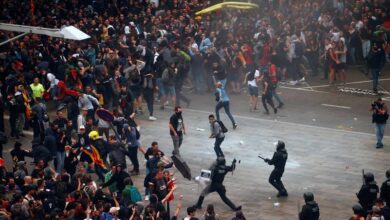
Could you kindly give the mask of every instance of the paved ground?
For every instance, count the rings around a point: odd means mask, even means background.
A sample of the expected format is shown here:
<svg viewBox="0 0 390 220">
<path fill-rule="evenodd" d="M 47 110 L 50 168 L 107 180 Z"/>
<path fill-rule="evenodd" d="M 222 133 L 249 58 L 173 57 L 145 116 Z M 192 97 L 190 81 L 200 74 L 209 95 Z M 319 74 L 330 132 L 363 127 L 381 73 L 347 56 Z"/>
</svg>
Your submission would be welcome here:
<svg viewBox="0 0 390 220">
<path fill-rule="evenodd" d="M 361 185 L 361 169 L 373 172 L 380 183 L 384 180 L 384 171 L 390 167 L 390 136 L 385 136 L 385 149 L 375 150 L 375 141 L 369 108 L 375 96 L 367 94 L 357 94 L 339 91 L 337 86 L 327 86 L 325 81 L 315 78 L 309 78 L 305 84 L 297 86 L 282 85 L 279 91 L 287 105 L 276 115 L 265 115 L 260 112 L 249 112 L 246 93 L 232 97 L 231 106 L 233 114 L 239 125 L 238 129 L 233 131 L 226 115 L 222 114 L 222 119 L 230 129 L 222 146 L 229 164 L 235 157 L 241 161 L 233 175 L 228 174 L 225 181 L 228 197 L 238 205 L 243 205 L 243 210 L 249 220 L 268 219 L 296 219 L 298 206 L 303 204 L 302 194 L 307 190 L 313 191 L 320 206 L 322 219 L 347 219 L 351 212 L 351 206 L 357 202 L 355 195 Z M 213 112 L 215 103 L 213 95 L 196 96 L 190 95 L 192 102 L 190 108 L 185 108 L 183 113 L 188 129 L 181 151 L 183 157 L 191 167 L 193 176 L 197 176 L 202 168 L 207 168 L 215 158 L 213 147 L 213 141 L 209 139 L 207 115 Z M 286 171 L 283 179 L 290 196 L 284 199 L 275 198 L 276 192 L 267 181 L 272 168 L 256 157 L 259 153 L 268 157 L 272 156 L 274 149 L 273 142 L 280 139 L 285 141 L 289 155 Z M 164 111 L 156 110 L 156 117 L 160 120 L 153 122 L 145 121 L 146 115 L 140 117 L 142 140 L 144 145 L 149 145 L 154 140 L 159 141 L 162 150 L 169 154 L 173 148 L 168 132 L 168 119 L 173 110 L 167 109 Z M 197 183 L 183 179 L 178 175 L 179 188 L 175 194 L 184 194 L 183 214 L 186 207 L 195 203 L 201 190 Z M 352 68 L 348 74 L 348 83 L 342 87 L 361 89 L 371 89 L 370 79 Z M 206 199 L 204 204 L 213 203 L 221 219 L 230 219 L 233 214 L 220 200 L 217 194 L 211 194 Z M 381 90 L 385 92 L 390 91 L 390 72 L 383 71 Z M 134 179 L 137 185 L 142 186 L 144 174 Z M 24 138 L 23 143 L 29 147 L 29 138 Z M 13 139 L 5 148 L 10 149 Z M 280 203 L 279 207 L 274 207 L 274 203 Z M 206 129 L 200 132 L 197 128 Z"/>
</svg>

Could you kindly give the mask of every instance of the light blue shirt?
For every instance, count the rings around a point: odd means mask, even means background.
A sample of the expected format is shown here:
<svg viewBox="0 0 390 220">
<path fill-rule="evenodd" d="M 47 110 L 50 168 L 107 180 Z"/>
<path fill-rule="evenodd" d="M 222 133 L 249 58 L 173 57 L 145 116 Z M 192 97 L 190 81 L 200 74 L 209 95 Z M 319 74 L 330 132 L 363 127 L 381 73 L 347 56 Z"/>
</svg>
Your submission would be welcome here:
<svg viewBox="0 0 390 220">
<path fill-rule="evenodd" d="M 221 87 L 222 88 L 217 88 L 216 91 L 217 92 L 220 94 L 220 102 L 223 102 L 230 101 L 230 100 L 226 91 L 225 88 Z"/>
</svg>

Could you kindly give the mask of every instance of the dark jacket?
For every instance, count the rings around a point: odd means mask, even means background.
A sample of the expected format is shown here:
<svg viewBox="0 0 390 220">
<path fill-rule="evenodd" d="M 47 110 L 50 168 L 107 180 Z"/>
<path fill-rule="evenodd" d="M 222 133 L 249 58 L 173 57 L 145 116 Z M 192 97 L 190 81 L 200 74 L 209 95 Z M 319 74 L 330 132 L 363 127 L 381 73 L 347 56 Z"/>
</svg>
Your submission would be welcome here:
<svg viewBox="0 0 390 220">
<path fill-rule="evenodd" d="M 285 166 L 288 156 L 288 154 L 286 150 L 285 149 L 281 149 L 281 150 L 275 152 L 271 160 L 268 161 L 269 166 L 270 165 L 274 165 L 275 167 L 275 169 L 279 170 L 284 171 Z"/>
<path fill-rule="evenodd" d="M 374 180 L 371 182 L 363 185 L 357 195 L 359 202 L 365 210 L 371 210 L 372 206 L 373 206 L 376 199 L 379 191 L 379 188 Z"/>
<path fill-rule="evenodd" d="M 110 163 L 114 165 L 120 164 L 124 167 L 122 168 L 126 168 L 126 156 L 128 153 L 128 152 L 122 145 L 118 144 L 115 144 L 111 146 L 113 150 L 111 151 L 109 155 Z"/>
<path fill-rule="evenodd" d="M 299 220 L 318 220 L 320 215 L 319 208 L 318 204 L 314 201 L 309 201 L 311 202 L 308 202 L 303 206 L 301 211 L 299 214 Z"/>
<path fill-rule="evenodd" d="M 50 152 L 52 157 L 55 157 L 57 152 L 57 136 L 54 131 L 50 128 L 48 128 L 45 130 L 45 134 L 44 145 Z"/>
<path fill-rule="evenodd" d="M 390 178 L 388 179 L 382 183 L 380 190 L 380 198 L 384 200 L 389 207 L 390 205 Z"/>
<path fill-rule="evenodd" d="M 32 148 L 32 154 L 35 162 L 39 162 L 37 161 L 42 160 L 46 163 L 47 163 L 52 160 L 52 155 L 50 151 L 43 145 L 37 145 Z"/>
</svg>

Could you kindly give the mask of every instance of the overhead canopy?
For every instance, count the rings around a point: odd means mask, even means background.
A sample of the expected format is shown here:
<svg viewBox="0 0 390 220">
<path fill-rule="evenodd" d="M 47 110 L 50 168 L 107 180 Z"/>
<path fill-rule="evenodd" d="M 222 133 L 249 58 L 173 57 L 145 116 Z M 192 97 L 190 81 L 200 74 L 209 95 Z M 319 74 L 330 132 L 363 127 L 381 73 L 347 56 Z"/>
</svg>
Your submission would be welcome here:
<svg viewBox="0 0 390 220">
<path fill-rule="evenodd" d="M 47 35 L 48 36 L 67 39 L 72 40 L 77 40 L 79 41 L 84 40 L 90 38 L 90 36 L 73 26 L 70 26 L 64 27 L 60 29 L 55 29 L 39 27 L 30 26 L 18 25 L 12 24 L 0 23 L 0 30 L 11 31 L 16 32 L 20 32 L 28 34 L 32 33 L 33 34 Z"/>
<path fill-rule="evenodd" d="M 196 12 L 196 15 L 199 15 L 212 12 L 213 11 L 224 8 L 242 9 L 244 10 L 256 8 L 260 7 L 258 5 L 253 3 L 237 2 L 223 2 L 211 6 L 200 11 Z"/>
</svg>

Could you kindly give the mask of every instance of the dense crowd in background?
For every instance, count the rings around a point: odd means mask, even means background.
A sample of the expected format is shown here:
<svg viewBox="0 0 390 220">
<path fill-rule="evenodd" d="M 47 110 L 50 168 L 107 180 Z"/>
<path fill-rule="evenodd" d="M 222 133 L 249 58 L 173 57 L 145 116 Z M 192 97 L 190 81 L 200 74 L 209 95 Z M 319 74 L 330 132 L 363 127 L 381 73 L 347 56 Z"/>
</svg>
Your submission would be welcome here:
<svg viewBox="0 0 390 220">
<path fill-rule="evenodd" d="M 181 205 L 180 201 L 174 213 L 169 210 L 169 202 L 180 197 L 172 195 L 176 187 L 169 169 L 172 165 L 158 146 L 156 139 L 147 150 L 140 146 L 141 135 L 136 124 L 140 120 L 158 120 L 154 115 L 155 102 L 162 111 L 166 105 L 178 106 L 192 103 L 182 91 L 184 84 L 194 94 L 214 94 L 216 83 L 235 95 L 247 90 L 242 81 L 248 82 L 248 88 L 255 98 L 260 91 L 251 88 L 269 84 L 271 97 L 265 99 L 278 98 L 275 91 L 279 82 L 288 82 L 293 85 L 301 83 L 308 77 L 321 77 L 331 84 L 347 82 L 348 65 L 366 65 L 365 74 L 371 73 L 374 80 L 373 90 L 376 91 L 380 71 L 387 61 L 387 30 L 384 24 L 390 17 L 389 0 L 369 0 L 297 1 L 291 0 L 255 1 L 261 8 L 249 10 L 222 10 L 198 16 L 194 12 L 217 2 L 173 0 L 150 1 L 98 0 L 70 0 L 58 1 L 36 0 L 34 6 L 28 1 L 0 1 L 0 22 L 56 28 L 72 24 L 92 37 L 81 42 L 30 34 L 0 46 L 0 81 L 1 85 L 0 116 L 0 130 L 4 132 L 4 110 L 7 109 L 9 118 L 8 143 L 14 145 L 11 155 L 14 164 L 0 164 L 0 219 L 164 219 L 177 218 Z M 140 149 L 146 155 L 145 189 L 139 189 L 133 185 L 132 178 L 141 178 L 137 153 Z M 114 114 L 114 125 L 120 136 L 111 135 L 109 124 L 94 113 L 99 109 L 107 109 Z M 27 129 L 33 131 L 32 146 L 22 146 L 19 140 Z M 19 33 L 0 31 L 0 42 L 12 38 Z M 204 219 L 216 219 L 213 206 L 208 205 Z M 186 219 L 195 219 L 196 208 L 188 207 Z M 27 169 L 25 157 L 33 157 L 33 169 Z M 126 157 L 131 160 L 133 171 L 127 172 Z M 257 109 L 257 100 L 250 98 L 251 109 Z M 239 210 L 235 220 L 246 219 Z M 143 102 L 146 102 L 148 117 L 144 117 Z M 4 156 L 1 143 L 0 157 Z M 279 98 L 279 108 L 283 105 Z M 147 205 L 142 201 L 148 199 Z"/>
</svg>

